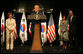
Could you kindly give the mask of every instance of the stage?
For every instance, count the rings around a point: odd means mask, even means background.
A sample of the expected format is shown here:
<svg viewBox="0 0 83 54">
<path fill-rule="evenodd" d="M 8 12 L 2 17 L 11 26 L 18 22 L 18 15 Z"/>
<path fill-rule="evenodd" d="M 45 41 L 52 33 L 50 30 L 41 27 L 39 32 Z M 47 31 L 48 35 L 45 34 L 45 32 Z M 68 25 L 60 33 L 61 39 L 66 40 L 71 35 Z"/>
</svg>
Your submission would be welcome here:
<svg viewBox="0 0 83 54">
<path fill-rule="evenodd" d="M 32 36 L 30 35 L 28 29 L 29 31 L 29 25 L 31 21 L 27 19 L 28 18 L 28 14 L 29 15 L 33 12 L 34 8 L 34 5 L 38 4 L 38 6 L 39 4 L 44 14 L 46 15 L 47 19 L 47 26 L 48 24 L 51 12 L 51 10 L 53 10 L 52 14 L 53 16 L 55 27 L 56 35 L 56 39 L 53 43 L 52 42 L 53 46 L 50 46 L 50 42 L 49 44 L 48 39 L 46 43 L 45 43 L 46 45 L 42 47 L 43 51 L 43 53 L 82 53 L 82 47 L 81 49 L 82 45 L 82 41 L 81 37 L 82 39 L 81 30 L 83 29 L 80 29 L 80 19 L 82 18 L 81 15 L 81 2 L 80 0 L 76 1 L 77 0 L 73 1 L 75 0 L 71 1 L 73 0 L 61 0 L 47 1 L 48 0 L 44 1 L 34 1 L 28 0 L 30 1 L 24 0 L 25 1 L 19 0 L 18 1 L 16 0 L 11 1 L 13 0 L 6 0 L 4 3 L 4 0 L 2 0 L 0 4 L 1 4 L 0 13 L 0 18 L 1 16 L 3 11 L 4 11 L 5 19 L 6 20 L 8 19 L 8 15 L 7 17 L 8 12 L 12 12 L 15 18 L 14 18 L 16 22 L 17 32 L 18 37 L 15 41 L 14 46 L 14 50 L 12 51 L 8 50 L 7 52 L 6 47 L 6 43 L 5 45 L 6 41 L 6 33 L 5 36 L 5 41 L 4 46 L 1 46 L 1 53 L 30 53 L 31 48 L 32 46 L 34 34 L 33 36 L 34 29 L 33 31 L 34 25 L 32 24 L 33 29 L 32 27 L 31 31 L 32 29 Z M 75 16 L 77 16 L 79 22 L 78 23 L 78 29 L 76 29 L 77 31 L 77 33 L 74 33 L 78 35 L 76 38 L 78 39 L 74 41 L 78 43 L 76 44 L 80 47 L 78 48 L 69 48 L 66 50 L 61 49 L 58 45 L 59 45 L 59 39 L 58 30 L 58 26 L 60 11 L 63 13 L 61 14 L 66 16 L 66 20 L 68 18 L 69 14 L 69 10 L 72 10 L 73 11 Z M 21 46 L 21 42 L 23 41 L 21 41 L 19 33 L 21 32 L 19 32 L 20 30 L 20 25 L 22 16 L 22 12 L 18 10 L 25 10 L 25 15 L 27 20 L 27 32 L 28 40 L 26 41 L 24 46 Z M 41 32 L 41 27 L 40 30 Z"/>
<path fill-rule="evenodd" d="M 82 53 L 82 48 L 80 48 L 74 49 L 76 48 L 64 50 L 59 47 L 55 46 L 44 46 L 42 47 L 43 49 L 43 53 Z M 13 51 L 8 50 L 8 51 L 4 48 L 6 47 L 1 47 L 1 53 L 30 53 L 31 46 L 27 46 L 26 45 L 22 46 L 15 46 Z"/>
</svg>

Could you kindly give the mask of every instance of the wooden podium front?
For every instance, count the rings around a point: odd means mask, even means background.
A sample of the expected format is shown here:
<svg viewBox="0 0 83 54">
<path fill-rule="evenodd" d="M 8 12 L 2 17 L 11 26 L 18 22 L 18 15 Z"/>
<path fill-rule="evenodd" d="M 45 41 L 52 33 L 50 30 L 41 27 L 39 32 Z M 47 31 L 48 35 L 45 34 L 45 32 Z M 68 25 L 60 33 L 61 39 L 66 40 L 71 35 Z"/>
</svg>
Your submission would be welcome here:
<svg viewBox="0 0 83 54">
<path fill-rule="evenodd" d="M 40 39 L 41 35 L 40 37 L 40 24 L 42 21 L 46 21 L 46 15 L 28 15 L 28 20 L 30 20 L 30 22 L 34 22 L 35 27 L 34 28 L 34 33 L 32 46 L 30 52 L 31 53 L 43 53 L 43 52 Z M 39 17 L 36 17 L 37 16 Z"/>
<path fill-rule="evenodd" d="M 35 30 L 34 28 L 35 32 L 34 30 L 34 35 L 32 47 L 30 51 L 30 53 L 43 53 L 41 44 L 40 37 L 40 28 L 39 24 L 35 24 Z"/>
</svg>

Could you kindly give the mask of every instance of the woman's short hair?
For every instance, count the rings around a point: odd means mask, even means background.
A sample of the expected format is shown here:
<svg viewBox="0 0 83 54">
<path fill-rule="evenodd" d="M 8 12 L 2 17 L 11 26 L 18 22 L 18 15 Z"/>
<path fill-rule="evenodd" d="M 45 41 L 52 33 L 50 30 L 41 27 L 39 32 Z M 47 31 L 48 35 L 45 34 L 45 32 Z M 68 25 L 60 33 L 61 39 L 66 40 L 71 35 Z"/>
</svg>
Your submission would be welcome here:
<svg viewBox="0 0 83 54">
<path fill-rule="evenodd" d="M 13 14 L 11 13 L 13 12 L 8 12 L 7 16 L 8 14 L 8 16 Z"/>
<path fill-rule="evenodd" d="M 64 14 L 63 17 L 66 17 Z"/>
</svg>

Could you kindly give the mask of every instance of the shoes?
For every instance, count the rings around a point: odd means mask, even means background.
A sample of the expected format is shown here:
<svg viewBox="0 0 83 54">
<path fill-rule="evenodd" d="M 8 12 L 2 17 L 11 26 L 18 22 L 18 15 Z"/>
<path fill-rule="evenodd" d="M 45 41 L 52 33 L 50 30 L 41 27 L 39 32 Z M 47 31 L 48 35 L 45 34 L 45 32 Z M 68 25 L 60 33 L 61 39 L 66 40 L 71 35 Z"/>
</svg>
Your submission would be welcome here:
<svg viewBox="0 0 83 54">
<path fill-rule="evenodd" d="M 49 45 L 52 46 L 52 44 Z"/>
<path fill-rule="evenodd" d="M 23 46 L 23 44 L 20 45 Z"/>
</svg>

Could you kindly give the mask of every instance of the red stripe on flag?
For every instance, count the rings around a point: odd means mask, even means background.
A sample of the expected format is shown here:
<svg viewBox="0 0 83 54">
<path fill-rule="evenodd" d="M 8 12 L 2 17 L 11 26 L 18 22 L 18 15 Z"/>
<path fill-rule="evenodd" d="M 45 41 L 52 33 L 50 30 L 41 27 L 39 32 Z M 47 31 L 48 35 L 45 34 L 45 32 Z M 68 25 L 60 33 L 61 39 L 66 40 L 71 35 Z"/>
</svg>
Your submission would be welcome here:
<svg viewBox="0 0 83 54">
<path fill-rule="evenodd" d="M 47 37 L 49 41 L 49 42 L 53 42 L 52 41 L 50 37 L 48 31 L 47 33 Z M 48 37 L 49 37 L 50 38 L 48 38 Z"/>
<path fill-rule="evenodd" d="M 49 31 L 51 36 L 50 35 L 51 39 L 53 39 L 52 41 L 54 41 L 54 40 L 53 36 L 52 35 L 52 31 L 51 33 L 52 29 L 51 31 L 49 27 Z"/>
<path fill-rule="evenodd" d="M 55 39 L 56 39 L 56 32 L 54 27 L 56 27 L 52 25 L 53 31 L 54 29 L 54 33 L 55 37 L 54 35 Z"/>
<path fill-rule="evenodd" d="M 54 37 L 52 35 L 52 31 L 51 33 L 52 29 L 51 31 L 49 27 L 49 30 L 51 37 L 53 40 L 51 41 L 54 41 Z"/>
<path fill-rule="evenodd" d="M 46 36 L 50 43 L 50 41 L 48 37 L 48 33 Z"/>
<path fill-rule="evenodd" d="M 55 33 L 55 40 L 56 38 L 56 32 L 54 27 L 56 26 L 54 25 L 52 26 Z"/>
<path fill-rule="evenodd" d="M 54 40 L 55 40 L 55 36 L 54 31 L 52 28 L 53 27 L 49 28 L 53 31 L 52 32 Z"/>
</svg>

